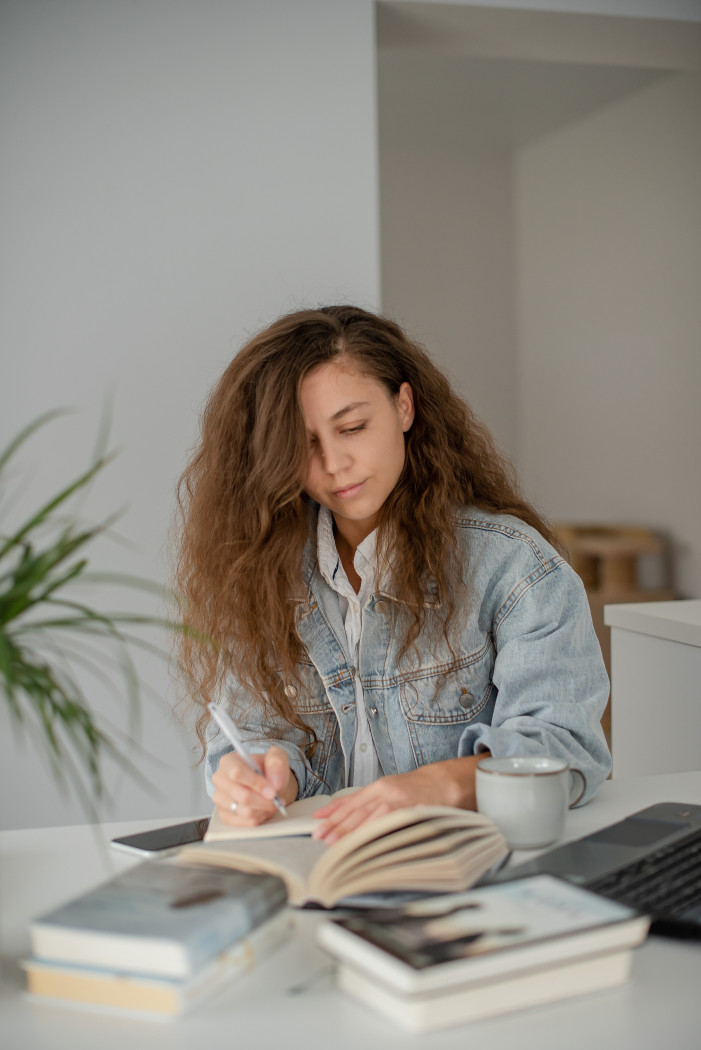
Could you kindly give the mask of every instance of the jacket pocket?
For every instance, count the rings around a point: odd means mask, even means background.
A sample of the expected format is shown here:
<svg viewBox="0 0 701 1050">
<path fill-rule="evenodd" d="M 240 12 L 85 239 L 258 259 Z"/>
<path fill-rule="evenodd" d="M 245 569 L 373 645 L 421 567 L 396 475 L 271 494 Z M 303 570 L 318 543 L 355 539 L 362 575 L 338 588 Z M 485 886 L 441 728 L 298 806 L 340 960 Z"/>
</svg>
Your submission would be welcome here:
<svg viewBox="0 0 701 1050">
<path fill-rule="evenodd" d="M 457 757 L 461 737 L 468 724 L 477 721 L 487 723 L 491 721 L 497 691 L 491 680 L 492 660 L 490 646 L 476 654 L 461 657 L 454 665 L 428 667 L 405 680 L 400 687 L 400 704 L 417 766 Z"/>
<path fill-rule="evenodd" d="M 493 689 L 491 678 L 493 664 L 492 647 L 488 638 L 477 652 L 461 654 L 457 659 L 424 663 L 420 667 L 405 673 L 399 689 L 401 706 L 406 720 L 436 724 L 468 722 L 475 718 L 489 702 Z"/>
<path fill-rule="evenodd" d="M 417 766 L 457 757 L 460 738 L 467 725 L 475 721 L 490 721 L 497 691 L 492 683 L 493 653 L 491 642 L 487 637 L 481 649 L 469 654 L 463 654 L 453 661 L 436 661 L 405 674 L 399 690 L 401 707 Z"/>
</svg>

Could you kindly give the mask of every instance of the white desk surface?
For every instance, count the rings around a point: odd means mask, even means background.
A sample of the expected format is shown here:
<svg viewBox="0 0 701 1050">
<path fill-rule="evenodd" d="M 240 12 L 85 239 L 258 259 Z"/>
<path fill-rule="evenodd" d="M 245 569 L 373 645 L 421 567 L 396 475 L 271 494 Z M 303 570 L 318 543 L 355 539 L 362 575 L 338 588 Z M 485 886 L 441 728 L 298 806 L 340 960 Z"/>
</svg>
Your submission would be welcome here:
<svg viewBox="0 0 701 1050">
<path fill-rule="evenodd" d="M 595 994 L 428 1035 L 410 1034 L 339 992 L 333 985 L 327 957 L 315 946 L 313 936 L 319 913 L 299 912 L 297 936 L 262 964 L 195 1012 L 174 1021 L 150 1021 L 34 1001 L 23 993 L 23 976 L 17 962 L 28 953 L 28 922 L 32 917 L 137 862 L 109 847 L 109 839 L 118 834 L 171 822 L 151 821 L 0 832 L 0 947 L 3 963 L 0 997 L 0 1043 L 9 1050 L 123 1050 L 233 1047 L 248 1050 L 368 1050 L 420 1046 L 436 1050 L 485 1046 L 492 1050 L 661 1050 L 696 1050 L 701 1044 L 701 944 L 651 938 L 635 952 L 632 976 L 628 984 Z M 578 837 L 657 801 L 701 802 L 701 771 L 606 782 L 590 805 L 570 812 L 566 837 Z M 516 859 L 526 859 L 534 854 L 523 852 Z M 172 823 L 184 817 L 174 814 Z"/>
<path fill-rule="evenodd" d="M 695 599 L 653 602 L 626 603 L 606 605 L 604 609 L 604 621 L 606 625 L 675 642 L 701 647 L 701 600 Z"/>
</svg>

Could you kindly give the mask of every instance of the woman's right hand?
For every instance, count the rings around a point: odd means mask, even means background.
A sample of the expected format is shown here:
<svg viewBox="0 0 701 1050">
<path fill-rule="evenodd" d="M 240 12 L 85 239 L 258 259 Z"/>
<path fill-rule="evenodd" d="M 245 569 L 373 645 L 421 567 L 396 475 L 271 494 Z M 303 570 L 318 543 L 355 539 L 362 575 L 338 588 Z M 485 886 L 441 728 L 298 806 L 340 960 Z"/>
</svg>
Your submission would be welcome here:
<svg viewBox="0 0 701 1050">
<path fill-rule="evenodd" d="M 263 776 L 256 775 L 235 751 L 222 756 L 217 770 L 211 778 L 215 789 L 212 799 L 218 810 L 222 822 L 233 827 L 252 827 L 265 822 L 278 812 L 273 800 L 277 794 L 285 806 L 295 800 L 299 794 L 297 781 L 289 766 L 288 756 L 282 748 L 272 745 L 265 754 L 252 754 L 253 760 L 260 769 Z"/>
</svg>

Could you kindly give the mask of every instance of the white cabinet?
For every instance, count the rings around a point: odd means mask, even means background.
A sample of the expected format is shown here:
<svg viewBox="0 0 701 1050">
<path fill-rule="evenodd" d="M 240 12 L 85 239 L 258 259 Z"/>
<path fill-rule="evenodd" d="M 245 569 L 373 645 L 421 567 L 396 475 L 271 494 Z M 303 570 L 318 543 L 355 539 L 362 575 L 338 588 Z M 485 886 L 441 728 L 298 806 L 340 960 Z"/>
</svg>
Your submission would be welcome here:
<svg viewBox="0 0 701 1050">
<path fill-rule="evenodd" d="M 605 606 L 604 621 L 611 629 L 611 746 L 613 762 L 612 778 L 701 770 L 701 600 L 684 600 Z"/>
</svg>

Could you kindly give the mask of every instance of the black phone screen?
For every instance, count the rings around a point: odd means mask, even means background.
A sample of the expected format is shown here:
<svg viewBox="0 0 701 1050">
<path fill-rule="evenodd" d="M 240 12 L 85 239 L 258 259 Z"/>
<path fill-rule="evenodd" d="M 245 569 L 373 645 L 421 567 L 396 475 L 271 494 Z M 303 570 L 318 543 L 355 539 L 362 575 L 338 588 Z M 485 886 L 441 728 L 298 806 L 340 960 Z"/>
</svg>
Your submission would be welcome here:
<svg viewBox="0 0 701 1050">
<path fill-rule="evenodd" d="M 202 840 L 209 824 L 209 816 L 199 819 L 120 837 L 113 839 L 112 844 L 117 847 L 140 853 L 157 853 L 161 851 L 173 849 L 186 844 Z"/>
</svg>

